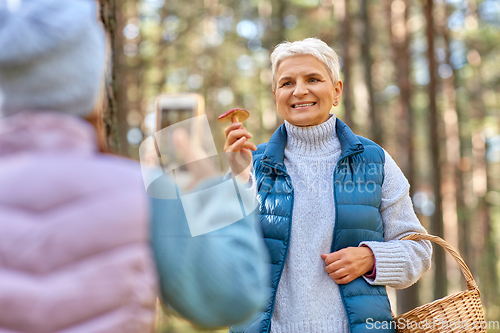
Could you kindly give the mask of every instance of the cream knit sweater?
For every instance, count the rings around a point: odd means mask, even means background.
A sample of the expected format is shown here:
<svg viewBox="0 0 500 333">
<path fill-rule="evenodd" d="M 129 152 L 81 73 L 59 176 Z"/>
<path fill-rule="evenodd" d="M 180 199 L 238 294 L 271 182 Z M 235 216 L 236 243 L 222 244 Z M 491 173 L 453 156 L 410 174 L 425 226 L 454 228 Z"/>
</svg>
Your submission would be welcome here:
<svg viewBox="0 0 500 333">
<path fill-rule="evenodd" d="M 296 127 L 285 121 L 288 138 L 284 161 L 294 188 L 294 201 L 291 230 L 291 237 L 287 258 L 278 288 L 271 325 L 271 333 L 349 333 L 349 327 L 337 284 L 326 274 L 324 261 L 320 258 L 321 254 L 330 252 L 333 235 L 335 210 L 333 192 L 333 172 L 341 153 L 340 143 L 335 130 L 336 117 L 332 114 L 328 121 L 316 126 L 308 127 Z M 362 242 L 373 250 L 376 262 L 376 279 L 364 278 L 371 284 L 387 285 L 396 288 L 405 288 L 414 283 L 430 267 L 431 249 L 429 242 L 404 242 L 397 239 L 414 232 L 426 232 L 415 215 L 409 195 L 409 183 L 391 157 L 385 152 L 386 161 L 384 168 L 385 176 L 382 188 L 382 201 L 380 209 L 384 227 L 385 242 Z"/>
</svg>

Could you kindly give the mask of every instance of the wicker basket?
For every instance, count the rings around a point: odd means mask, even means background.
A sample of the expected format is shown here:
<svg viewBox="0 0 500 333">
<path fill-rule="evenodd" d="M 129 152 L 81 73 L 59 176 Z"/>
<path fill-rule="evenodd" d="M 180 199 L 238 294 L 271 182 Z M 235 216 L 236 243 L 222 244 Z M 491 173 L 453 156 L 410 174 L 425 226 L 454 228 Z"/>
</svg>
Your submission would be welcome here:
<svg viewBox="0 0 500 333">
<path fill-rule="evenodd" d="M 456 333 L 460 332 L 467 333 L 471 333 L 486 332 L 486 324 L 480 298 L 480 293 L 476 283 L 469 269 L 459 254 L 444 240 L 436 236 L 416 233 L 402 238 L 402 240 L 428 240 L 436 243 L 450 253 L 459 265 L 467 284 L 468 290 L 448 296 L 416 308 L 408 312 L 394 318 L 398 332 L 403 333 Z"/>
</svg>

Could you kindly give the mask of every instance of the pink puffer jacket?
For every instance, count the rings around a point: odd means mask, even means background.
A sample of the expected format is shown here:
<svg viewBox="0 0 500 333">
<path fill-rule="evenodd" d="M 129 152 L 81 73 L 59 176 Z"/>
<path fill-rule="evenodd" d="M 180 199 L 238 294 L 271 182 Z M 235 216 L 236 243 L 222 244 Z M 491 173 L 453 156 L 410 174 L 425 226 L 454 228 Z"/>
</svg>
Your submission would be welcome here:
<svg viewBox="0 0 500 333">
<path fill-rule="evenodd" d="M 50 112 L 31 113 L 25 112 L 0 120 L 0 333 L 43 333 L 47 332 L 82 333 L 143 333 L 152 332 L 157 281 L 155 269 L 148 243 L 148 205 L 142 183 L 139 165 L 131 161 L 96 153 L 94 130 L 85 121 L 66 114 Z"/>
</svg>

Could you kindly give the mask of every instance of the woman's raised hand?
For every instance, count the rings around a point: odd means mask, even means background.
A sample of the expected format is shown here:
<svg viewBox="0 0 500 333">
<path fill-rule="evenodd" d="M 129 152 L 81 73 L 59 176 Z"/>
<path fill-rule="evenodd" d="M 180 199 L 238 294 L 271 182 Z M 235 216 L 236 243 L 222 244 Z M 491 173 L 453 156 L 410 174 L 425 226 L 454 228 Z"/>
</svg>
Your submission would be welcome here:
<svg viewBox="0 0 500 333">
<path fill-rule="evenodd" d="M 244 183 L 248 182 L 253 159 L 251 151 L 256 151 L 257 147 L 252 142 L 247 141 L 253 137 L 242 124 L 241 122 L 234 122 L 225 128 L 225 132 L 226 140 L 224 150 L 227 154 L 230 166 L 233 173 L 238 179 Z"/>
</svg>

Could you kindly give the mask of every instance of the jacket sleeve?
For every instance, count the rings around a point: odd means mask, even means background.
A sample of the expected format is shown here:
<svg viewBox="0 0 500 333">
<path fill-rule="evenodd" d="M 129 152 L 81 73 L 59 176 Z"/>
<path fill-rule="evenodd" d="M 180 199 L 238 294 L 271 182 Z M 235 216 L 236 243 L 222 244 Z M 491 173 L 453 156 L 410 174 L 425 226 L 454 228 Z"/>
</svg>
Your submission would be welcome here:
<svg viewBox="0 0 500 333">
<path fill-rule="evenodd" d="M 244 198 L 255 200 L 255 187 L 239 187 L 240 204 L 234 204 L 234 193 L 230 191 L 218 190 L 214 184 L 206 183 L 200 189 L 211 189 L 208 196 L 195 191 L 189 196 L 176 200 L 152 199 L 152 244 L 160 280 L 161 297 L 165 304 L 196 325 L 207 328 L 232 325 L 246 320 L 264 307 L 268 282 L 267 261 L 267 253 L 257 225 L 257 209 L 246 214 L 244 207 L 249 211 L 248 206 L 243 204 Z M 242 218 L 226 226 L 205 233 L 198 231 L 197 236 L 193 236 L 192 219 L 195 215 L 197 225 L 216 225 L 227 217 L 235 215 Z M 224 182 L 234 187 L 232 180 Z"/>
<path fill-rule="evenodd" d="M 389 154 L 385 151 L 384 181 L 382 188 L 382 199 L 380 211 L 383 222 L 385 242 L 379 242 L 367 241 L 360 244 L 370 247 L 375 257 L 376 267 L 376 277 L 363 276 L 368 283 L 375 285 L 386 285 L 398 289 L 407 288 L 413 284 L 429 269 L 431 264 L 432 247 L 429 241 L 402 241 L 401 238 L 411 233 L 428 233 L 420 223 L 414 211 L 409 192 L 410 185 L 402 172 Z"/>
</svg>

